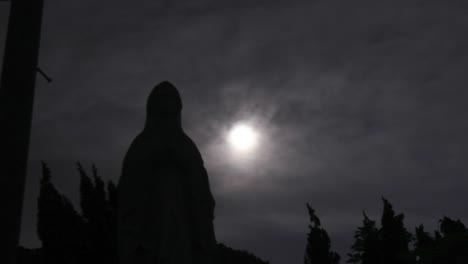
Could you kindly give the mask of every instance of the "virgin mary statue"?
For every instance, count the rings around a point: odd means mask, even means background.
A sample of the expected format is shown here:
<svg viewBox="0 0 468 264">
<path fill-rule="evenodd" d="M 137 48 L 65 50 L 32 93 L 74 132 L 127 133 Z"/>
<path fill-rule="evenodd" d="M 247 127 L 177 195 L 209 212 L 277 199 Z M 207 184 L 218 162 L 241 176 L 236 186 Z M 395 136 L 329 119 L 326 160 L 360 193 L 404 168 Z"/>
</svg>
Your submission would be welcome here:
<svg viewBox="0 0 468 264">
<path fill-rule="evenodd" d="M 133 141 L 123 161 L 122 172 L 118 187 L 118 255 L 120 264 L 137 264 L 141 263 L 162 264 L 212 264 L 216 243 L 213 225 L 215 203 L 210 189 L 208 177 L 199 151 L 194 143 L 184 132 L 181 125 L 182 101 L 176 88 L 168 82 L 163 82 L 155 87 L 148 98 L 146 110 L 147 115 L 144 129 Z"/>
</svg>

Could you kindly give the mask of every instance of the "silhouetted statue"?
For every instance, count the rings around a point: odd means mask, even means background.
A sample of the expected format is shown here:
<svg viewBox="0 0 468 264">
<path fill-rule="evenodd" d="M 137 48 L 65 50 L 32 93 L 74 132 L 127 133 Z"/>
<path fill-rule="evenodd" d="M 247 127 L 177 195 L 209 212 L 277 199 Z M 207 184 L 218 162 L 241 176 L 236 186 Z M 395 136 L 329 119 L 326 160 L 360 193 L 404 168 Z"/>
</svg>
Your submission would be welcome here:
<svg viewBox="0 0 468 264">
<path fill-rule="evenodd" d="M 181 114 L 182 104 L 180 96 L 176 88 L 168 82 L 163 82 L 155 87 L 148 98 L 146 111 L 147 115 L 144 129 L 133 141 L 124 159 L 121 176 L 118 188 L 118 202 L 119 206 L 118 221 L 118 251 L 120 263 L 179 263 L 184 264 L 199 263 L 208 264 L 212 263 L 216 245 L 213 226 L 214 210 L 215 203 L 210 190 L 208 176 L 204 167 L 202 158 L 195 144 L 184 132 L 181 126 Z"/>
</svg>

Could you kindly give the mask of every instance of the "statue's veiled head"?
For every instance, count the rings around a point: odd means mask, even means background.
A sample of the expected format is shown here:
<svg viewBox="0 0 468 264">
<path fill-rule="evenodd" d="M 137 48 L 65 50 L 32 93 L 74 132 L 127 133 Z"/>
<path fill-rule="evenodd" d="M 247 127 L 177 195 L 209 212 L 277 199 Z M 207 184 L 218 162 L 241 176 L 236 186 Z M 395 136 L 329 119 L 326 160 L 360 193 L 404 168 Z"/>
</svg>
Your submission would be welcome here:
<svg viewBox="0 0 468 264">
<path fill-rule="evenodd" d="M 148 128 L 156 126 L 160 128 L 165 128 L 162 126 L 168 126 L 172 127 L 174 125 L 180 126 L 180 118 L 182 107 L 182 103 L 180 95 L 176 87 L 169 82 L 168 81 L 164 81 L 154 87 L 148 98 L 147 103 L 146 112 L 147 110 L 146 128 Z"/>
</svg>

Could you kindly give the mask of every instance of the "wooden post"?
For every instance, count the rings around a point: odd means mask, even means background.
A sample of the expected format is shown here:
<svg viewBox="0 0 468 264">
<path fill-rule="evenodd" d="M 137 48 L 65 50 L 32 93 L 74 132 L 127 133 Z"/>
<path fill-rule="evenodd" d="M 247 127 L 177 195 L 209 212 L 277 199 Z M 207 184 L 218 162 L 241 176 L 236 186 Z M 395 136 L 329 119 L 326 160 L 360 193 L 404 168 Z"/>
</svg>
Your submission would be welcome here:
<svg viewBox="0 0 468 264">
<path fill-rule="evenodd" d="M 8 29 L 0 88 L 0 213 L 0 264 L 16 264 L 20 231 L 22 208 L 28 156 L 35 83 L 40 37 L 43 4 L 43 0 L 11 0 Z"/>
</svg>

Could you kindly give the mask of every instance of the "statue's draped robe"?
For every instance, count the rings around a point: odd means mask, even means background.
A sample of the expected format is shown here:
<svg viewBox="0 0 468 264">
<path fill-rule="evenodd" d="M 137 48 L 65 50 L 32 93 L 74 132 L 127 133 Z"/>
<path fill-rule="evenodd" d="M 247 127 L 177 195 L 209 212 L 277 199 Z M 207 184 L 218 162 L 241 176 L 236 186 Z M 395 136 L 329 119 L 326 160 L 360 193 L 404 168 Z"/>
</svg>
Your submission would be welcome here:
<svg viewBox="0 0 468 264">
<path fill-rule="evenodd" d="M 124 159 L 118 190 L 119 211 L 118 216 L 118 252 L 120 263 L 168 263 L 172 264 L 211 263 L 216 243 L 213 228 L 213 222 L 214 200 L 210 190 L 207 173 L 204 167 L 202 158 L 195 144 L 183 131 L 180 124 L 180 115 L 181 105 L 180 98 L 175 87 L 166 82 L 155 87 L 148 100 L 146 124 L 144 129 L 132 143 Z"/>
</svg>

